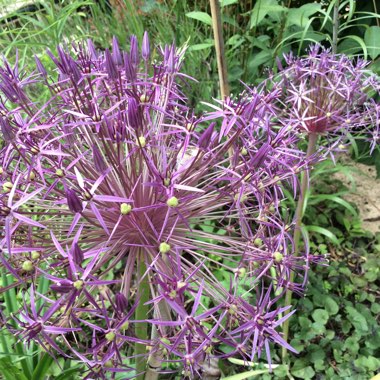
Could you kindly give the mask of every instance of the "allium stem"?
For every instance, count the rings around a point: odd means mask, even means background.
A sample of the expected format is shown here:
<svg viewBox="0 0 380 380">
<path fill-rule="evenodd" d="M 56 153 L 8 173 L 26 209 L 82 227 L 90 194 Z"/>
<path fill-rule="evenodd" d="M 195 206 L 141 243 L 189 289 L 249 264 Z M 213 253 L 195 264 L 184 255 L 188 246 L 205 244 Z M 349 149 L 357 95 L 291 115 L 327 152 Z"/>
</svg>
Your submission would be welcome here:
<svg viewBox="0 0 380 380">
<path fill-rule="evenodd" d="M 300 192 L 300 196 L 298 200 L 297 205 L 295 216 L 295 226 L 293 238 L 294 244 L 294 256 L 298 256 L 299 252 L 299 247 L 301 235 L 301 228 L 304 206 L 305 208 L 306 197 L 306 193 L 309 183 L 310 171 L 309 173 L 305 172 L 302 176 Z M 314 133 L 309 133 L 308 138 L 308 146 L 307 150 L 306 157 L 307 158 L 314 154 L 317 148 L 318 134 Z M 289 335 L 289 323 L 290 317 L 283 323 L 283 338 L 287 343 Z M 293 292 L 289 288 L 286 293 L 285 300 L 285 307 L 291 305 L 292 297 Z M 282 350 L 282 362 L 284 363 L 286 359 L 288 353 L 287 349 L 283 345 Z M 294 280 L 294 272 L 291 272 L 290 277 L 291 284 Z M 286 315 L 289 313 L 289 309 L 287 309 L 284 314 Z"/>
<path fill-rule="evenodd" d="M 338 35 L 339 25 L 339 0 L 336 0 L 334 7 L 333 20 L 333 33 L 332 48 L 332 52 L 333 54 L 337 54 Z"/>
<path fill-rule="evenodd" d="M 148 362 L 148 366 L 144 380 L 157 380 L 159 376 L 159 371 L 161 367 L 163 360 L 162 350 L 157 351 L 153 351 L 155 352 L 149 356 Z M 170 321 L 170 313 L 167 304 L 162 301 L 158 303 L 158 313 L 156 309 L 155 317 L 161 318 L 163 320 Z M 151 338 L 153 342 L 159 338 L 158 327 L 156 326 L 152 326 Z M 164 333 L 166 332 L 167 328 L 164 328 Z"/>
<path fill-rule="evenodd" d="M 147 316 L 149 312 L 149 306 L 144 304 L 149 301 L 149 297 L 150 293 L 149 288 L 149 278 L 146 274 L 146 268 L 145 259 L 142 251 L 137 257 L 137 264 L 139 276 L 138 291 L 139 300 L 139 304 L 135 312 L 135 319 L 139 321 L 143 321 L 147 319 Z M 141 375 L 137 376 L 137 380 L 144 380 L 144 373 L 146 369 L 146 346 L 143 344 L 137 343 L 135 344 L 136 366 L 136 373 Z M 135 332 L 136 338 L 144 341 L 148 341 L 148 326 L 147 322 L 142 322 L 140 323 L 136 323 L 135 328 Z"/>
<path fill-rule="evenodd" d="M 224 44 L 222 30 L 221 14 L 219 2 L 218 0 L 210 0 L 212 19 L 214 37 L 216 53 L 220 86 L 221 98 L 224 99 L 229 95 L 229 86 L 227 76 L 227 67 L 225 55 Z"/>
</svg>

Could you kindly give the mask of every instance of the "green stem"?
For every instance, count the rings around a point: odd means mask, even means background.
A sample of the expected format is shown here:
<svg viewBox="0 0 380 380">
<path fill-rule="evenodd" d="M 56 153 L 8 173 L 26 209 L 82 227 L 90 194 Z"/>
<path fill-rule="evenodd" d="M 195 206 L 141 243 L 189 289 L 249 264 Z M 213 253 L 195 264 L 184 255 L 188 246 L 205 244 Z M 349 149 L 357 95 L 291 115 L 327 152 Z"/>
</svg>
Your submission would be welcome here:
<svg viewBox="0 0 380 380">
<path fill-rule="evenodd" d="M 138 321 L 146 320 L 149 312 L 149 306 L 144 304 L 149 301 L 149 293 L 150 295 L 149 286 L 148 275 L 146 275 L 146 266 L 144 256 L 142 252 L 137 256 L 137 264 L 139 276 L 138 290 L 139 304 L 135 312 L 135 319 Z M 147 353 L 145 344 L 135 343 L 136 367 L 136 373 L 139 374 L 136 380 L 144 380 L 144 374 L 146 369 L 147 359 Z M 148 340 L 148 322 L 135 323 L 135 332 L 136 338 L 146 341 Z M 143 277 L 145 273 L 145 277 Z"/>
<path fill-rule="evenodd" d="M 210 4 L 211 10 L 214 38 L 218 68 L 219 82 L 221 95 L 221 99 L 224 100 L 229 94 L 229 87 L 227 73 L 227 66 L 225 52 L 223 36 L 221 13 L 220 7 L 219 0 L 210 0 Z"/>
<path fill-rule="evenodd" d="M 301 182 L 300 195 L 298 200 L 297 205 L 295 216 L 295 226 L 293 238 L 294 244 L 294 256 L 298 256 L 299 252 L 299 248 L 301 235 L 301 228 L 303 213 L 305 207 L 306 197 L 306 193 L 308 186 L 309 173 L 303 173 Z M 306 154 L 306 158 L 310 157 L 316 150 L 317 145 L 318 135 L 314 133 L 309 134 L 307 153 Z M 283 338 L 287 343 L 289 336 L 289 318 L 283 323 Z M 291 305 L 292 297 L 292 290 L 288 289 L 285 296 L 285 307 Z M 282 362 L 285 363 L 287 356 L 287 349 L 284 347 L 282 347 Z M 294 282 L 294 272 L 290 272 L 290 283 Z M 289 309 L 283 313 L 286 315 L 291 311 Z"/>
<path fill-rule="evenodd" d="M 333 31 L 332 48 L 332 52 L 333 54 L 337 54 L 338 35 L 339 29 L 339 0 L 336 0 L 334 7 L 333 14 Z"/>
</svg>

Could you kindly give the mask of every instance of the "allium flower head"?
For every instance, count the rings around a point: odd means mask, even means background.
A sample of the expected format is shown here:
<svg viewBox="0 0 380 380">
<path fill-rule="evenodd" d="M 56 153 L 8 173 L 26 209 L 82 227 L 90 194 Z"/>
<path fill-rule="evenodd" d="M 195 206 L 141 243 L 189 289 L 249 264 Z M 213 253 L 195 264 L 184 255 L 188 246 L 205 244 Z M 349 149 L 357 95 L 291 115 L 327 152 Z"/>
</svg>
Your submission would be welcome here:
<svg viewBox="0 0 380 380">
<path fill-rule="evenodd" d="M 0 151 L 0 219 L 1 223 L 0 258 L 2 264 L 18 281 L 14 284 L 29 292 L 18 318 L 18 336 L 36 341 L 52 354 L 74 356 L 88 365 L 90 378 L 103 378 L 107 372 L 132 372 L 136 358 L 132 347 L 145 344 L 158 368 L 181 368 L 190 378 L 202 372 L 202 364 L 212 357 L 226 357 L 225 347 L 251 360 L 265 349 L 269 357 L 269 342 L 286 345 L 276 328 L 283 322 L 277 303 L 286 290 L 302 291 L 312 256 L 292 257 L 291 226 L 283 220 L 283 188 L 298 190 L 297 174 L 310 163 L 297 148 L 297 139 L 287 126 L 274 123 L 279 90 L 267 93 L 249 89 L 240 99 L 230 99 L 222 104 L 211 104 L 212 111 L 198 117 L 187 107 L 181 84 L 190 78 L 180 72 L 185 50 L 169 46 L 159 50 L 152 65 L 149 40 L 144 35 L 141 70 L 137 38 L 132 36 L 130 52 L 123 52 L 114 38 L 111 50 L 97 51 L 90 40 L 87 45 L 73 45 L 74 55 L 59 46 L 58 56 L 48 53 L 58 69 L 48 74 L 38 59 L 37 73 L 28 77 L 5 62 L 0 71 L 1 107 L 1 131 L 8 144 Z M 30 96 L 38 91 L 48 91 L 51 99 L 43 105 Z M 42 278 L 49 281 L 49 290 L 42 295 L 35 291 Z M 36 298 L 46 305 L 43 314 L 34 306 Z M 148 326 L 148 334 L 144 339 L 136 332 L 143 326 Z M 297 273 L 297 284 L 290 281 L 291 272 Z M 138 312 L 142 306 L 147 310 L 142 318 Z M 62 337 L 53 343 L 53 334 L 58 334 Z"/>
<path fill-rule="evenodd" d="M 285 110 L 283 116 L 286 121 L 292 123 L 294 127 L 310 133 L 321 134 L 332 133 L 346 134 L 351 131 L 355 131 L 368 125 L 369 121 L 365 116 L 364 107 L 374 90 L 378 92 L 379 84 L 376 78 L 367 68 L 368 63 L 361 59 L 354 60 L 344 55 L 334 55 L 329 49 L 325 49 L 318 45 L 314 45 L 310 49 L 309 54 L 303 58 L 295 57 L 291 54 L 285 57 L 287 67 L 283 68 L 280 64 L 279 81 L 283 90 L 281 101 Z"/>
</svg>

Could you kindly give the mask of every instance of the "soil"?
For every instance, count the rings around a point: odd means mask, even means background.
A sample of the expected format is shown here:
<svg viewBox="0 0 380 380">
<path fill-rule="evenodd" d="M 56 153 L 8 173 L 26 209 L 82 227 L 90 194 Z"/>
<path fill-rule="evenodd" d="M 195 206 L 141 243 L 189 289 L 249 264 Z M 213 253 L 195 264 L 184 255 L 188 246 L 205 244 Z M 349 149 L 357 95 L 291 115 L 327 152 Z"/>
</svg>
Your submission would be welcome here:
<svg viewBox="0 0 380 380">
<path fill-rule="evenodd" d="M 340 173 L 336 175 L 338 179 L 344 183 L 347 187 L 351 189 L 351 192 L 344 197 L 348 201 L 356 205 L 359 211 L 359 214 L 363 222 L 363 229 L 369 231 L 374 234 L 380 233 L 380 179 L 376 179 L 376 170 L 374 166 L 369 166 L 349 160 L 344 160 L 347 165 L 352 168 L 351 172 L 353 181 L 349 180 L 346 176 Z"/>
</svg>

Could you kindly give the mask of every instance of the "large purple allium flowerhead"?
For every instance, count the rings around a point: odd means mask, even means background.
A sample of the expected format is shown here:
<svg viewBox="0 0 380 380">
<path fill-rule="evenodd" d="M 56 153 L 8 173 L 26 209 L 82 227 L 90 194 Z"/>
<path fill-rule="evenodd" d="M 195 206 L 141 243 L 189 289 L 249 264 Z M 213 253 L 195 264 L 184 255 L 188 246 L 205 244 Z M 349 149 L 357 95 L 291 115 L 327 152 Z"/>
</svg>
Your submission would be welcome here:
<svg viewBox="0 0 380 380">
<path fill-rule="evenodd" d="M 211 106 L 213 110 L 198 117 L 188 108 L 181 85 L 190 79 L 180 72 L 184 51 L 169 45 L 162 49 L 152 49 L 145 34 L 141 55 L 135 37 L 131 38 L 129 53 L 121 51 L 117 40 L 113 39 L 112 50 L 98 51 L 90 40 L 87 45 L 72 45 L 73 55 L 59 46 L 58 56 L 48 53 L 58 69 L 48 73 L 37 57 L 37 72 L 25 77 L 24 71 L 5 62 L 0 70 L 1 107 L 1 132 L 6 144 L 0 152 L 0 263 L 14 279 L 13 286 L 25 296 L 19 315 L 10 319 L 18 325 L 10 330 L 25 342 L 36 341 L 50 353 L 79 359 L 89 367 L 87 378 L 106 378 L 107 373 L 130 372 L 128 376 L 135 376 L 134 368 L 147 370 L 135 363 L 149 357 L 149 370 L 183 371 L 189 378 L 201 373 L 210 358 L 239 355 L 252 361 L 264 351 L 270 361 L 270 342 L 289 347 L 276 329 L 284 320 L 279 302 L 287 289 L 302 292 L 313 255 L 293 256 L 292 225 L 286 224 L 287 210 L 283 206 L 284 190 L 297 192 L 297 176 L 310 162 L 297 147 L 297 140 L 289 127 L 276 122 L 278 91 L 247 90 L 244 96 Z M 41 91 L 49 93 L 49 100 L 43 104 L 38 101 Z M 296 273 L 296 282 L 291 281 L 291 273 Z"/>
<path fill-rule="evenodd" d="M 301 58 L 290 55 L 285 56 L 286 68 L 280 67 L 277 79 L 280 83 L 282 90 L 281 102 L 283 110 L 283 117 L 286 123 L 291 122 L 295 128 L 310 134 L 325 134 L 329 133 L 345 135 L 349 132 L 356 132 L 371 123 L 370 119 L 366 117 L 365 105 L 373 95 L 374 91 L 379 91 L 379 80 L 367 69 L 368 63 L 361 59 L 354 60 L 344 55 L 333 54 L 329 49 L 323 48 L 319 45 L 313 45 L 306 57 Z"/>
</svg>

